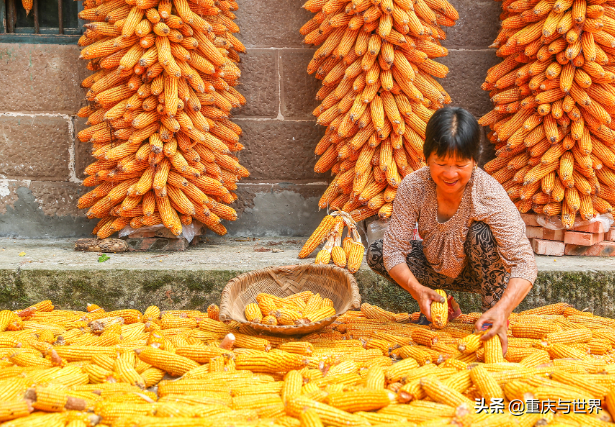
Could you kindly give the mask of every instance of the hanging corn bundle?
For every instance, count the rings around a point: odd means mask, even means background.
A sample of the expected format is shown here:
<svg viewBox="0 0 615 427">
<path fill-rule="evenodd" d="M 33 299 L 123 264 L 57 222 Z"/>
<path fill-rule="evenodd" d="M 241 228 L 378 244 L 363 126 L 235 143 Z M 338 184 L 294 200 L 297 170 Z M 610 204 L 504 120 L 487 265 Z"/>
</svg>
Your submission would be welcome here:
<svg viewBox="0 0 615 427">
<path fill-rule="evenodd" d="M 353 274 L 360 268 L 365 248 L 356 227 L 356 223 L 350 214 L 344 211 L 338 210 L 325 217 L 319 226 L 305 244 L 298 256 L 301 258 L 305 258 L 319 246 L 322 241 L 326 241 L 325 245 L 318 253 L 315 259 L 315 264 L 327 264 L 332 260 L 337 267 L 346 268 Z M 342 243 L 342 237 L 344 233 L 344 225 L 348 228 L 347 234 Z"/>
<path fill-rule="evenodd" d="M 234 0 L 203 0 L 194 3 L 186 0 L 84 0 L 84 9 L 78 17 L 90 21 L 78 44 L 83 47 L 80 58 L 89 60 L 87 68 L 95 72 L 81 83 L 88 90 L 86 97 L 90 104 L 81 109 L 77 115 L 88 118 L 89 127 L 78 133 L 81 142 L 91 142 L 96 162 L 85 168 L 84 186 L 96 187 L 79 199 L 78 208 L 88 208 L 87 217 L 101 219 L 94 231 L 99 238 L 107 237 L 128 225 L 134 228 L 162 224 L 176 235 L 182 233 L 182 227 L 196 219 L 218 234 L 227 233 L 220 219 L 236 220 L 236 211 L 228 205 L 236 200 L 236 182 L 249 174 L 234 155 L 244 147 L 238 140 L 242 130 L 229 119 L 231 109 L 245 104 L 245 99 L 235 88 L 241 73 L 236 64 L 245 47 L 233 36 L 240 30 L 233 21 L 238 6 Z"/>
<path fill-rule="evenodd" d="M 495 108 L 479 121 L 491 127 L 489 138 L 495 145 L 497 157 L 485 165 L 485 170 L 502 184 L 520 211 L 560 217 L 565 228 L 572 227 L 576 219 L 588 220 L 599 214 L 610 212 L 615 201 L 615 123 L 611 122 L 615 109 L 615 2 L 600 0 L 533 0 L 507 1 L 503 3 L 502 28 L 493 45 L 504 61 L 489 70 L 483 89 L 489 91 Z"/>
<path fill-rule="evenodd" d="M 22 5 L 24 8 L 26 12 L 26 16 L 30 14 L 29 13 L 33 7 L 33 0 L 22 0 Z"/>
<path fill-rule="evenodd" d="M 446 36 L 440 26 L 452 26 L 459 17 L 455 9 L 445 0 L 309 0 L 303 7 L 317 14 L 300 29 L 306 43 L 319 46 L 308 66 L 308 72 L 324 82 L 316 96 L 321 103 L 313 112 L 319 125 L 328 126 L 325 135 L 316 146 L 315 153 L 320 156 L 315 166 L 317 173 L 333 172 L 334 178 L 319 201 L 319 208 L 339 209 L 350 214 L 356 223 L 375 214 L 384 219 L 390 217 L 398 185 L 405 176 L 425 165 L 422 150 L 426 124 L 434 111 L 451 102 L 450 97 L 434 77 L 444 78 L 449 69 L 433 59 L 447 55 L 447 49 L 439 44 Z M 307 257 L 328 236 L 318 228 L 298 257 Z"/>
</svg>

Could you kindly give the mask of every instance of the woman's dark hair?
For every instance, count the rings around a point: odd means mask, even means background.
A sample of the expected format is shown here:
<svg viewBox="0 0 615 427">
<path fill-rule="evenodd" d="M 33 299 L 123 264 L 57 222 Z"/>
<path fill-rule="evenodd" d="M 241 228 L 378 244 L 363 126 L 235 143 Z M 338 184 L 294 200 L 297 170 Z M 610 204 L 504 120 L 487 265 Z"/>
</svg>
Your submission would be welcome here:
<svg viewBox="0 0 615 427">
<path fill-rule="evenodd" d="M 478 160 L 480 148 L 480 127 L 474 116 L 466 110 L 460 107 L 446 107 L 438 110 L 434 113 L 428 122 L 426 128 L 426 137 L 423 149 L 424 155 L 426 159 L 434 152 L 438 157 L 455 156 L 464 159 Z"/>
</svg>

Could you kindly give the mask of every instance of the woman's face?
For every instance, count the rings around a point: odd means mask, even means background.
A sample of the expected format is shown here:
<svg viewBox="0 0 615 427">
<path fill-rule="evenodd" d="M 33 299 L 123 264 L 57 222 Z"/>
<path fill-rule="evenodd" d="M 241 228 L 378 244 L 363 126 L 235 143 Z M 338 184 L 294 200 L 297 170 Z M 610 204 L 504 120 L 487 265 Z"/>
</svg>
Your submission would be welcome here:
<svg viewBox="0 0 615 427">
<path fill-rule="evenodd" d="M 448 155 L 444 157 L 439 157 L 433 152 L 427 160 L 431 176 L 440 192 L 451 195 L 463 192 L 467 183 L 470 179 L 475 165 L 475 161 L 470 159 L 462 159 L 456 156 L 452 156 Z"/>
</svg>

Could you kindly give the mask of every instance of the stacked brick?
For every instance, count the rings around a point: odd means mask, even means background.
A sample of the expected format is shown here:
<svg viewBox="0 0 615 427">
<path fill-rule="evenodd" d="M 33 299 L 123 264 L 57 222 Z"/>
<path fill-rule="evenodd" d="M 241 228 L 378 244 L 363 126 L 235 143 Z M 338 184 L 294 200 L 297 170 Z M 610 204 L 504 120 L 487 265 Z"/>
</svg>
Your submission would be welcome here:
<svg viewBox="0 0 615 427">
<path fill-rule="evenodd" d="M 95 162 L 85 169 L 84 186 L 96 187 L 79 199 L 78 208 L 88 209 L 87 216 L 101 219 L 93 232 L 102 239 L 129 225 L 134 228 L 162 224 L 176 235 L 181 234 L 183 225 L 190 225 L 195 218 L 219 235 L 227 232 L 220 219 L 236 220 L 236 211 L 228 205 L 236 200 L 236 182 L 249 174 L 234 155 L 244 147 L 239 141 L 241 128 L 229 120 L 231 109 L 244 104 L 246 99 L 235 89 L 240 75 L 238 54 L 246 50 L 233 34 L 240 30 L 233 21 L 238 7 L 234 0 L 202 0 L 195 2 L 184 0 L 84 0 L 84 10 L 78 15 L 89 22 L 78 44 L 84 47 L 80 58 L 89 60 L 87 68 L 95 72 L 83 81 L 82 86 L 89 89 L 86 97 L 90 104 L 79 111 L 78 116 L 87 118 L 89 127 L 78 133 L 80 141 L 92 143 Z"/>
<path fill-rule="evenodd" d="M 530 240 L 533 249 L 535 253 L 540 255 L 559 256 L 567 255 L 576 256 L 615 256 L 615 226 L 609 229 L 605 229 L 603 223 L 599 221 L 594 222 L 584 225 L 578 225 L 574 226 L 569 230 L 552 230 L 541 226 L 537 219 L 537 214 L 524 214 L 522 216 L 526 226 L 526 235 Z"/>
<path fill-rule="evenodd" d="M 439 43 L 446 38 L 441 26 L 452 26 L 459 17 L 455 9 L 445 0 L 310 0 L 303 6 L 316 15 L 300 29 L 306 43 L 319 46 L 308 66 L 308 73 L 313 74 L 324 83 L 316 95 L 321 104 L 313 111 L 319 125 L 328 126 L 325 135 L 316 146 L 315 153 L 320 157 L 313 169 L 318 173 L 332 172 L 334 178 L 319 201 L 319 207 L 349 212 L 355 222 L 377 214 L 382 218 L 390 217 L 397 188 L 403 177 L 424 166 L 423 147 L 426 124 L 434 111 L 451 102 L 450 97 L 434 77 L 443 78 L 448 74 L 448 68 L 433 59 L 447 55 L 447 50 Z"/>
<path fill-rule="evenodd" d="M 615 2 L 599 0 L 504 0 L 503 5 L 502 28 L 493 45 L 504 60 L 489 70 L 483 89 L 489 92 L 495 108 L 479 121 L 491 128 L 489 138 L 495 145 L 497 157 L 485 165 L 485 169 L 501 183 L 522 213 L 531 212 L 553 216 L 560 215 L 566 229 L 572 228 L 577 217 L 587 221 L 599 213 L 611 212 L 615 197 L 615 132 L 615 123 L 611 117 L 615 110 Z"/>
</svg>

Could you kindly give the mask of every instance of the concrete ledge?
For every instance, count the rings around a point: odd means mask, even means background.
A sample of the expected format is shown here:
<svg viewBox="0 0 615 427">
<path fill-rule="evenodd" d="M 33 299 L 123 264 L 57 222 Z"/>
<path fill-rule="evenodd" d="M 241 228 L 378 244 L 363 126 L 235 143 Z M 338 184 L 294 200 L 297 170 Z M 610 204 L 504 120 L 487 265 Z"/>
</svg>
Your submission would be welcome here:
<svg viewBox="0 0 615 427">
<path fill-rule="evenodd" d="M 16 309 L 44 299 L 51 299 L 59 307 L 69 309 L 84 309 L 86 303 L 96 303 L 108 309 L 125 308 L 144 309 L 153 303 L 164 309 L 177 308 L 196 308 L 219 302 L 221 292 L 227 281 L 240 273 L 273 265 L 285 265 L 313 262 L 313 258 L 299 261 L 296 257 L 304 239 L 274 238 L 217 238 L 209 238 L 203 243 L 184 252 L 110 254 L 109 261 L 98 263 L 98 254 L 74 252 L 72 240 L 0 239 L 0 309 Z M 557 258 L 538 256 L 539 279 L 519 310 L 557 302 L 568 302 L 580 309 L 588 309 L 599 315 L 615 317 L 615 260 L 610 258 L 568 257 Z M 411 296 L 398 286 L 387 281 L 374 273 L 364 264 L 356 275 L 364 302 L 376 304 L 393 311 L 412 312 L 419 309 Z M 477 311 L 480 307 L 480 296 L 468 293 L 453 293 L 465 312 Z"/>
</svg>

